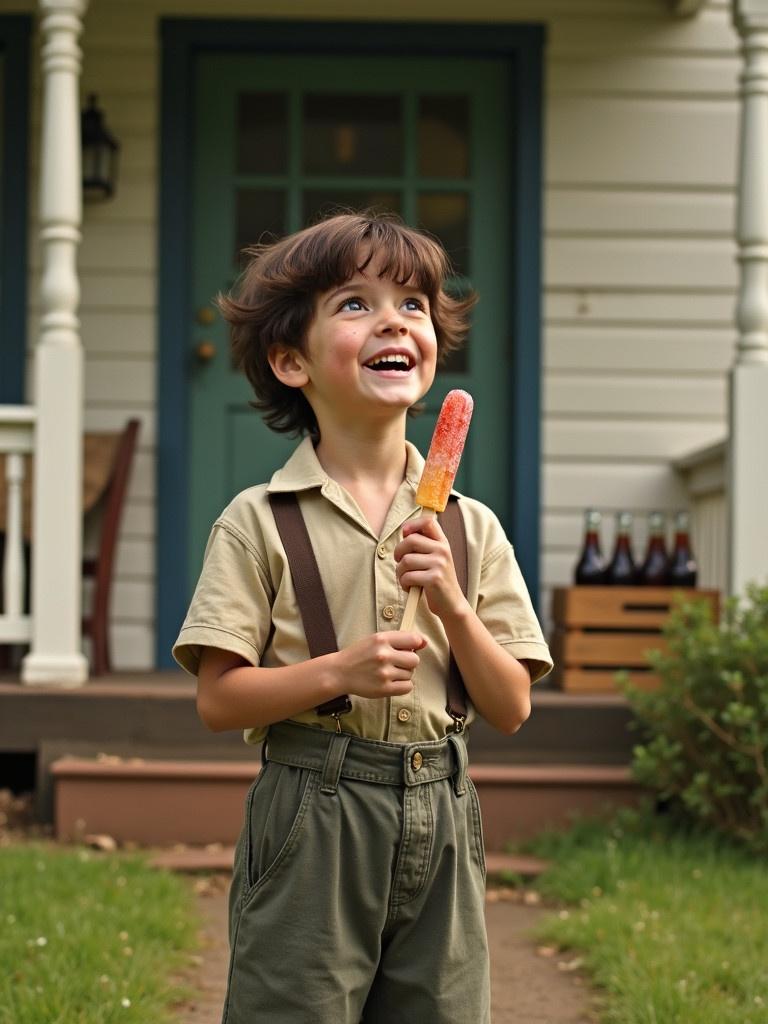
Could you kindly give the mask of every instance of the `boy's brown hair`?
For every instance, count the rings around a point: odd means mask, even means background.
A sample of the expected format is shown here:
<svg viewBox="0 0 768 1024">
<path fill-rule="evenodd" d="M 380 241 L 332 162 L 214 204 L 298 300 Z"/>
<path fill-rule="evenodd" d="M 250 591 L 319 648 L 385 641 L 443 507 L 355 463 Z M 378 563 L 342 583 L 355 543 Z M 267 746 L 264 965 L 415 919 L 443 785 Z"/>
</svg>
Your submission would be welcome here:
<svg viewBox="0 0 768 1024">
<path fill-rule="evenodd" d="M 429 300 L 440 360 L 461 344 L 468 328 L 468 314 L 476 299 L 474 292 L 455 299 L 447 294 L 442 286 L 451 269 L 447 254 L 436 240 L 406 225 L 396 215 L 367 212 L 338 214 L 271 244 L 258 245 L 244 251 L 251 259 L 233 294 L 217 297 L 220 310 L 230 325 L 233 356 L 237 367 L 244 372 L 256 395 L 255 406 L 273 430 L 294 435 L 318 435 L 315 414 L 300 389 L 285 386 L 274 376 L 267 358 L 270 348 L 278 343 L 305 354 L 308 330 L 314 315 L 317 296 L 344 283 L 368 265 L 375 254 L 383 260 L 380 275 L 404 284 L 412 279 Z"/>
</svg>

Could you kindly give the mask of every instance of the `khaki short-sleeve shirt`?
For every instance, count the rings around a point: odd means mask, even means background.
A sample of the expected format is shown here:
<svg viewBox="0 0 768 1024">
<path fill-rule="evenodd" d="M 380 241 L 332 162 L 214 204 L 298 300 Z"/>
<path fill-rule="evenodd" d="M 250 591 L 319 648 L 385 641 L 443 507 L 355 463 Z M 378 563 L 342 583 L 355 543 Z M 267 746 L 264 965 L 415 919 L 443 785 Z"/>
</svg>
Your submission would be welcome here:
<svg viewBox="0 0 768 1024">
<path fill-rule="evenodd" d="M 408 443 L 405 477 L 390 508 L 380 536 L 376 536 L 352 496 L 325 473 L 307 437 L 267 485 L 254 486 L 238 494 L 213 525 L 197 587 L 172 653 L 183 669 L 196 676 L 204 645 L 236 652 L 253 666 L 280 667 L 309 659 L 309 653 L 286 556 L 268 500 L 271 492 L 296 492 L 316 556 L 340 649 L 374 632 L 396 629 L 403 614 L 406 594 L 398 585 L 393 550 L 401 538 L 404 522 L 421 514 L 414 498 L 424 463 L 419 451 Z M 480 502 L 461 496 L 460 505 L 466 529 L 469 568 L 467 599 L 495 640 L 517 659 L 528 661 L 533 682 L 550 672 L 552 661 L 511 546 L 494 514 Z M 406 743 L 443 738 L 454 726 L 445 708 L 449 649 L 442 623 L 421 601 L 415 627 L 428 638 L 410 695 L 386 700 L 352 697 L 353 710 L 342 718 L 344 731 L 367 738 Z M 293 721 L 335 729 L 335 721 L 309 710 L 291 717 Z M 259 743 L 267 731 L 263 728 L 245 730 L 246 742 Z M 470 704 L 467 724 L 475 716 Z"/>
</svg>

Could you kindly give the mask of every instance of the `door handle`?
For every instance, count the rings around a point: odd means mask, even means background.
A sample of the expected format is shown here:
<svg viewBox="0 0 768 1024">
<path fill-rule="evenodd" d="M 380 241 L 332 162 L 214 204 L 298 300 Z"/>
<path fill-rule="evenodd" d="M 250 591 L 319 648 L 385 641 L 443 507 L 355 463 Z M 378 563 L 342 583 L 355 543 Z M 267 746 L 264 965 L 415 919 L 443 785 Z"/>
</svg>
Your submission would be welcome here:
<svg viewBox="0 0 768 1024">
<path fill-rule="evenodd" d="M 195 352 L 198 362 L 203 364 L 211 362 L 215 358 L 217 351 L 216 345 L 212 341 L 205 340 L 198 343 L 195 349 Z"/>
<path fill-rule="evenodd" d="M 215 322 L 216 316 L 215 311 L 209 306 L 203 306 L 197 310 L 196 317 L 197 323 L 202 326 L 208 326 Z"/>
</svg>

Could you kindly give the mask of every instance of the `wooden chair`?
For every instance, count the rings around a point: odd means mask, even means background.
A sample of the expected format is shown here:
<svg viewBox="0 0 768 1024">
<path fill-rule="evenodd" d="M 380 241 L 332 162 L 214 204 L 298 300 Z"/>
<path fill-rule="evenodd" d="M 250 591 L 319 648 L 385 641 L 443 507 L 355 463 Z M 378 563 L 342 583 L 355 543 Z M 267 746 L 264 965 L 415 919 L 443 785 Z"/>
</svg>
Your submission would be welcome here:
<svg viewBox="0 0 768 1024">
<path fill-rule="evenodd" d="M 91 667 L 94 675 L 103 675 L 111 670 L 111 662 L 109 636 L 109 613 L 113 573 L 118 535 L 140 424 L 139 419 L 131 419 L 127 423 L 120 437 L 108 481 L 103 496 L 103 512 L 97 554 L 93 557 L 83 559 L 82 570 L 84 579 L 93 578 L 94 584 L 90 614 L 83 617 L 82 625 L 83 634 L 89 637 L 91 644 Z"/>
<path fill-rule="evenodd" d="M 102 434 L 85 434 L 83 513 L 98 507 L 101 515 L 96 553 L 82 560 L 83 579 L 93 579 L 93 590 L 90 603 L 90 613 L 82 617 L 82 632 L 91 642 L 91 668 L 94 675 L 101 675 L 111 671 L 109 632 L 109 613 L 116 548 L 131 468 L 136 448 L 140 424 L 139 419 L 130 419 L 119 436 Z M 30 536 L 31 489 L 27 486 L 24 535 Z M 10 667 L 8 645 L 0 645 L 0 670 Z M 27 591 L 25 607 L 29 607 L 29 543 L 24 543 L 27 566 Z M 0 533 L 0 566 L 2 563 L 3 535 Z M 31 466 L 28 476 L 31 480 Z"/>
</svg>

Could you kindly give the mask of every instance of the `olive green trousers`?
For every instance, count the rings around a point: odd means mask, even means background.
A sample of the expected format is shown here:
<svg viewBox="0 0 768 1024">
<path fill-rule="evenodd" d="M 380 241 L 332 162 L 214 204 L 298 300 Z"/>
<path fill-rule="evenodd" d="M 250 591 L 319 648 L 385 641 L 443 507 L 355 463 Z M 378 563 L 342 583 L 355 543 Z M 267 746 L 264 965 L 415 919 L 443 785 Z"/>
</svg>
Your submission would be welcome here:
<svg viewBox="0 0 768 1024">
<path fill-rule="evenodd" d="M 478 797 L 467 775 L 467 754 L 463 736 L 406 745 L 364 740 L 311 727 L 282 723 L 269 729 L 265 765 L 248 793 L 244 825 L 237 849 L 230 899 L 230 971 L 222 1024 L 488 1024 L 490 1018 L 488 954 L 484 917 L 485 865 Z"/>
</svg>

